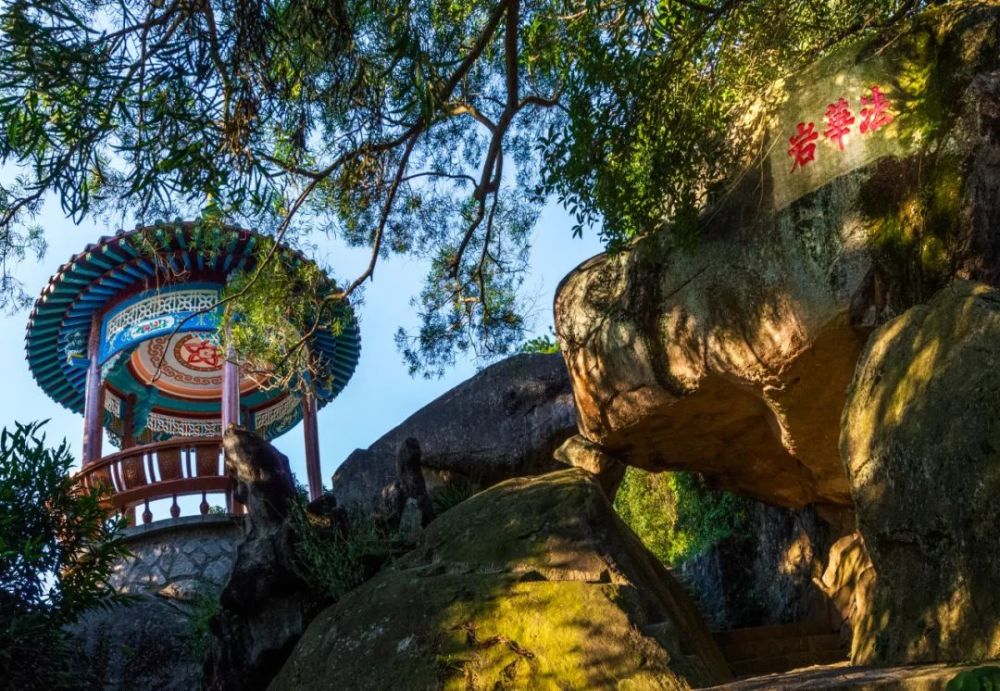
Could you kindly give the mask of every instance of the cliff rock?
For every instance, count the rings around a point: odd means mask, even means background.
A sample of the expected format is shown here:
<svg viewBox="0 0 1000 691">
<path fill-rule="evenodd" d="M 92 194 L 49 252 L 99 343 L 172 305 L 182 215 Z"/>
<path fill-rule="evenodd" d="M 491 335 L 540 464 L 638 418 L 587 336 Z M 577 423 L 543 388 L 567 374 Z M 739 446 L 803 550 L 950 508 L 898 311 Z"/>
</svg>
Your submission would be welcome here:
<svg viewBox="0 0 1000 691">
<path fill-rule="evenodd" d="M 1000 329 L 1000 292 L 981 284 L 957 282 L 924 306 L 914 307 L 876 332 L 866 349 L 849 393 L 840 442 L 850 480 L 859 528 L 870 555 L 876 584 L 867 609 L 854 623 L 854 661 L 887 663 L 975 660 L 1000 658 L 1000 590 L 997 579 L 997 556 L 1000 552 Z"/>
<path fill-rule="evenodd" d="M 244 539 L 238 544 L 232 572 L 221 594 L 221 608 L 210 624 L 212 637 L 205 663 L 203 688 L 222 691 L 263 689 L 276 673 L 323 600 L 294 570 L 296 538 L 288 517 L 296 492 L 288 460 L 271 445 L 245 430 L 231 426 L 223 438 L 227 470 L 236 480 L 235 498 L 247 507 Z"/>
<path fill-rule="evenodd" d="M 333 492 L 342 506 L 356 504 L 371 510 L 380 494 L 396 480 L 395 465 L 399 450 L 407 438 L 415 438 L 422 452 L 422 463 L 429 488 L 451 481 L 463 481 L 478 487 L 485 487 L 509 478 L 539 474 L 560 468 L 551 456 L 561 443 L 576 432 L 576 420 L 572 394 L 564 363 L 559 355 L 525 354 L 511 357 L 485 369 L 421 409 L 367 448 L 354 450 L 333 475 Z"/>
<path fill-rule="evenodd" d="M 932 296 L 956 276 L 996 284 L 1000 281 L 1000 44 L 1000 5 L 969 2 L 935 8 L 892 36 L 849 45 L 777 89 L 762 143 L 763 159 L 702 217 L 693 249 L 666 230 L 640 239 L 618 254 L 596 256 L 573 271 L 560 286 L 555 303 L 556 329 L 573 384 L 581 434 L 619 460 L 650 470 L 689 469 L 709 475 L 716 486 L 794 509 L 814 502 L 830 509 L 851 506 L 850 485 L 838 452 L 839 423 L 846 392 L 865 341 L 873 328 Z M 842 151 L 819 133 L 813 159 L 800 164 L 789 154 L 789 134 L 807 123 L 822 132 L 824 108 L 843 97 L 858 119 Z M 892 121 L 861 131 L 863 99 L 873 99 L 877 90 Z"/>
</svg>

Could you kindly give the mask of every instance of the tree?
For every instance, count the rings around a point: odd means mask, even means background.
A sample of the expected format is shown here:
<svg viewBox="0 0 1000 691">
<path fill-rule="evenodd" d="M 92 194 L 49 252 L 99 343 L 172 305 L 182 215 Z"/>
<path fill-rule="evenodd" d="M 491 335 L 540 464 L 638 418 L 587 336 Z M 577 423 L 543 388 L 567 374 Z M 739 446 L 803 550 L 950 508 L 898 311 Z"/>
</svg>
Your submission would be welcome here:
<svg viewBox="0 0 1000 691">
<path fill-rule="evenodd" d="M 428 258 L 430 272 L 416 303 L 422 322 L 417 334 L 399 333 L 398 342 L 413 371 L 435 372 L 469 348 L 487 356 L 505 353 L 523 340 L 524 314 L 518 294 L 532 228 L 542 201 L 554 194 L 576 218 L 576 233 L 593 224 L 612 250 L 637 235 L 669 229 L 691 232 L 698 214 L 720 194 L 726 180 L 749 159 L 762 92 L 776 79 L 858 34 L 887 30 L 927 3 L 922 0 L 429 0 L 408 3 L 370 0 L 10 0 L 0 13 L 0 161 L 22 166 L 17 183 L 0 187 L 0 240 L 15 248 L 45 194 L 55 194 L 73 219 L 112 212 L 138 222 L 196 214 L 204 208 L 293 242 L 308 229 L 330 232 L 372 251 L 368 269 L 316 302 L 331 308 L 372 277 L 380 258 L 395 252 Z M 4 285 L 7 304 L 17 303 L 17 286 L 8 279 Z"/>
<path fill-rule="evenodd" d="M 57 447 L 47 447 L 42 423 L 16 424 L 14 431 L 0 431 L 0 687 L 14 689 L 71 688 L 75 680 L 68 673 L 70 659 L 63 627 L 75 621 L 85 610 L 115 602 L 119 598 L 107 582 L 113 563 L 127 554 L 120 533 L 124 519 L 110 516 L 97 490 L 82 491 L 68 473 L 73 460 L 64 441 Z"/>
</svg>

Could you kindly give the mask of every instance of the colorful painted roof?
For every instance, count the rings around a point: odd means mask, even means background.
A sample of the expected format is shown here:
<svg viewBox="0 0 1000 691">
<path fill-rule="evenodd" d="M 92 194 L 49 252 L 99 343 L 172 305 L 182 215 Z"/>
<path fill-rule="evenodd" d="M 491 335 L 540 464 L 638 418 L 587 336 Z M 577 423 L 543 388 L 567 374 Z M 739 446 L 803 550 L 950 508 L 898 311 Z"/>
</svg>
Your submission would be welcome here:
<svg viewBox="0 0 1000 691">
<path fill-rule="evenodd" d="M 94 314 L 100 314 L 103 322 L 100 361 L 107 383 L 105 426 L 114 433 L 120 426 L 122 401 L 133 391 L 148 391 L 147 411 L 150 423 L 144 441 L 209 434 L 218 423 L 221 364 L 213 340 L 217 317 L 211 312 L 198 312 L 213 304 L 229 276 L 238 270 L 253 268 L 256 246 L 263 236 L 233 226 L 211 235 L 189 222 L 144 227 L 102 238 L 63 264 L 47 283 L 28 318 L 25 352 L 30 370 L 41 388 L 52 398 L 74 412 L 83 413 L 87 361 L 86 340 Z M 360 354 L 360 333 L 352 310 L 346 306 L 341 333 L 322 331 L 313 336 L 309 348 L 326 362 L 333 376 L 329 387 L 316 392 L 321 406 L 335 398 L 353 374 Z M 244 376 L 240 385 L 244 422 L 269 439 L 276 437 L 298 422 L 300 415 L 297 396 L 287 391 L 258 389 L 252 377 Z M 311 262 L 299 252 L 283 246 L 282 250 L 297 261 Z"/>
</svg>

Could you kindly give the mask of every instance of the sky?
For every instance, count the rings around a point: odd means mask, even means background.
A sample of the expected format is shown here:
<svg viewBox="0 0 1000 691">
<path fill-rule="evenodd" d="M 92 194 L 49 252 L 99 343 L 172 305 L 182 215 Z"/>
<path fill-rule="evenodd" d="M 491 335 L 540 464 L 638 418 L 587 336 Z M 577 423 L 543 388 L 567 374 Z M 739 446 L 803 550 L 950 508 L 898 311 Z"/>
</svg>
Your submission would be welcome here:
<svg viewBox="0 0 1000 691">
<path fill-rule="evenodd" d="M 333 471 L 356 448 L 364 448 L 431 401 L 477 372 L 477 364 L 470 358 L 459 362 L 439 379 L 411 378 L 393 341 L 398 326 L 413 329 L 419 324 L 409 299 L 418 293 L 425 268 L 418 260 L 392 257 L 380 261 L 373 279 L 365 289 L 363 304 L 358 309 L 362 349 L 357 371 L 340 396 L 318 412 L 318 424 L 323 477 L 328 488 Z M 51 440 L 68 439 L 75 458 L 80 459 L 83 419 L 48 398 L 31 377 L 24 355 L 24 335 L 29 309 L 0 317 L 0 356 L 6 370 L 0 404 L 0 424 L 49 419 L 46 431 Z M 534 301 L 530 322 L 532 335 L 547 335 L 552 325 L 552 304 L 557 283 L 578 264 L 602 250 L 594 232 L 585 232 L 583 238 L 572 238 L 570 217 L 558 206 L 552 203 L 544 209 L 535 228 L 531 258 L 531 270 L 524 285 L 525 295 Z M 57 268 L 91 242 L 116 230 L 89 220 L 77 226 L 63 215 L 56 200 L 49 200 L 36 221 L 45 229 L 48 247 L 44 257 L 37 261 L 32 257 L 17 268 L 16 275 L 30 294 L 37 295 Z M 349 278 L 362 272 L 369 259 L 367 250 L 347 248 L 336 240 L 317 236 L 313 258 L 333 268 L 338 278 Z M 299 482 L 305 482 L 302 423 L 273 442 L 288 458 Z M 105 441 L 104 455 L 117 450 Z"/>
</svg>

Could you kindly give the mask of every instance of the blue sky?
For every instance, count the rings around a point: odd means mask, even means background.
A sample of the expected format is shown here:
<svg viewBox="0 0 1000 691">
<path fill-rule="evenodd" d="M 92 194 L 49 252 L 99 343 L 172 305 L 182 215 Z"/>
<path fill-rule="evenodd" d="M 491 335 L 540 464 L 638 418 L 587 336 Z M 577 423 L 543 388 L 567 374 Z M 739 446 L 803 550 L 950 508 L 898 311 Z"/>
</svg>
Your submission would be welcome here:
<svg viewBox="0 0 1000 691">
<path fill-rule="evenodd" d="M 476 364 L 471 359 L 460 362 L 440 379 L 410 378 L 392 339 L 399 326 L 414 328 L 418 322 L 408 301 L 418 292 L 425 269 L 419 261 L 394 257 L 380 262 L 372 282 L 367 285 L 359 314 L 363 350 L 357 371 L 343 393 L 319 413 L 319 431 L 324 482 L 328 485 L 333 471 L 352 450 L 365 447 L 427 403 L 476 372 Z M 24 358 L 24 333 L 28 310 L 0 318 L 0 355 L 5 365 L 4 390 L 0 398 L 0 424 L 50 418 L 47 432 L 50 438 L 67 438 L 76 458 L 80 457 L 82 418 L 49 399 L 35 384 Z M 555 204 L 545 208 L 536 227 L 532 246 L 531 271 L 525 285 L 526 295 L 533 299 L 532 324 L 535 335 L 547 334 L 551 325 L 553 292 L 563 276 L 577 264 L 602 250 L 592 231 L 579 240 L 572 237 L 570 217 Z M 45 228 L 49 248 L 40 262 L 30 258 L 15 271 L 29 293 L 36 296 L 54 270 L 89 243 L 116 230 L 89 221 L 77 226 L 63 216 L 57 203 L 50 200 L 37 221 Z M 366 251 L 346 248 L 335 240 L 316 237 L 315 258 L 334 268 L 338 278 L 350 278 L 362 271 L 369 258 Z M 274 442 L 289 458 L 299 481 L 305 481 L 301 424 Z M 104 454 L 115 451 L 106 442 Z"/>
</svg>

